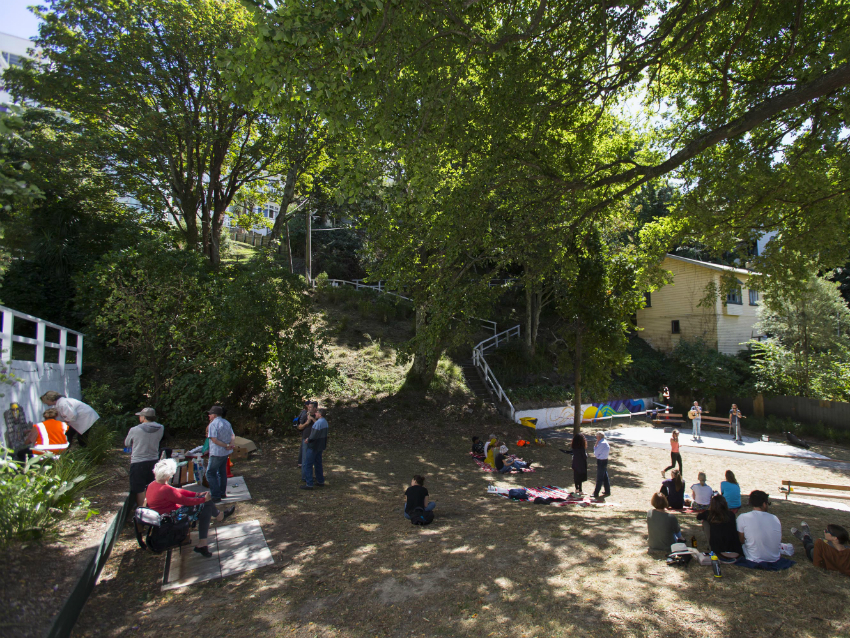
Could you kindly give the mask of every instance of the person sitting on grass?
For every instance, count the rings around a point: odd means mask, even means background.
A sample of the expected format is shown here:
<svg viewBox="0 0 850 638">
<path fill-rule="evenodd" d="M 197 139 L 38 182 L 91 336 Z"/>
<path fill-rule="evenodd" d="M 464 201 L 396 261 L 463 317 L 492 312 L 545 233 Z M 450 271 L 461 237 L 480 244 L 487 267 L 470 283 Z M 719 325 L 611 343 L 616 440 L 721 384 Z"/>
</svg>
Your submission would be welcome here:
<svg viewBox="0 0 850 638">
<path fill-rule="evenodd" d="M 435 501 L 428 502 L 429 491 L 424 486 L 425 477 L 419 475 L 415 475 L 405 493 L 406 501 L 403 513 L 406 519 L 411 520 L 410 513 L 417 508 L 421 508 L 425 511 L 433 511 L 436 505 Z"/>
<path fill-rule="evenodd" d="M 698 483 L 691 486 L 692 502 L 692 508 L 695 510 L 705 510 L 709 509 L 712 497 L 714 492 L 712 488 L 706 484 L 706 476 L 704 472 L 698 472 Z"/>
<path fill-rule="evenodd" d="M 218 522 L 223 522 L 235 512 L 236 507 L 232 506 L 221 513 L 211 501 L 211 495 L 209 491 L 200 493 L 176 488 L 168 484 L 177 470 L 177 465 L 175 459 L 162 459 L 154 465 L 153 473 L 155 480 L 148 485 L 146 492 L 147 507 L 161 514 L 167 514 L 183 506 L 201 505 L 198 515 L 198 533 L 199 539 L 194 551 L 207 558 L 213 555 L 208 548 L 208 532 L 212 517 Z"/>
<path fill-rule="evenodd" d="M 523 469 L 531 467 L 531 463 L 527 463 L 516 459 L 507 457 L 508 451 L 507 445 L 501 444 L 495 458 L 495 469 L 501 473 L 509 473 L 513 471 L 522 471 Z"/>
<path fill-rule="evenodd" d="M 666 496 L 669 508 L 674 509 L 684 509 L 685 505 L 684 501 L 685 485 L 678 470 L 676 469 L 671 471 L 671 478 L 663 481 L 660 492 Z"/>
<path fill-rule="evenodd" d="M 757 563 L 774 563 L 780 560 L 780 547 L 782 534 L 780 521 L 775 515 L 768 513 L 769 501 L 768 493 L 755 489 L 749 496 L 749 504 L 754 510 L 738 516 L 736 523 L 745 558 L 750 561 Z"/>
<path fill-rule="evenodd" d="M 824 539 L 813 540 L 807 523 L 801 522 L 801 529 L 791 527 L 791 533 L 803 543 L 807 557 L 812 561 L 815 566 L 839 572 L 850 577 L 850 553 L 847 546 L 850 542 L 850 536 L 844 527 L 830 523 L 824 531 Z"/>
<path fill-rule="evenodd" d="M 666 511 L 669 506 L 668 499 L 664 494 L 659 492 L 653 495 L 651 501 L 652 509 L 647 513 L 648 541 L 650 549 L 669 552 L 672 543 L 684 542 L 677 516 Z"/>
<path fill-rule="evenodd" d="M 472 440 L 472 448 L 471 450 L 473 455 L 480 456 L 485 456 L 484 447 L 484 443 L 480 441 L 479 437 L 473 435 Z"/>
<path fill-rule="evenodd" d="M 708 509 L 697 514 L 697 520 L 701 521 L 710 548 L 723 562 L 734 562 L 743 552 L 740 539 L 737 532 L 736 518 L 734 513 L 730 511 L 726 499 L 721 495 L 713 495 Z"/>
<path fill-rule="evenodd" d="M 725 472 L 726 480 L 721 482 L 720 487 L 721 493 L 726 500 L 730 510 L 737 515 L 738 511 L 741 506 L 741 490 L 734 474 L 730 469 Z"/>
<path fill-rule="evenodd" d="M 485 463 L 491 466 L 494 466 L 494 461 L 495 455 L 498 450 L 498 442 L 495 435 L 491 434 L 485 444 L 484 449 L 485 459 Z"/>
</svg>

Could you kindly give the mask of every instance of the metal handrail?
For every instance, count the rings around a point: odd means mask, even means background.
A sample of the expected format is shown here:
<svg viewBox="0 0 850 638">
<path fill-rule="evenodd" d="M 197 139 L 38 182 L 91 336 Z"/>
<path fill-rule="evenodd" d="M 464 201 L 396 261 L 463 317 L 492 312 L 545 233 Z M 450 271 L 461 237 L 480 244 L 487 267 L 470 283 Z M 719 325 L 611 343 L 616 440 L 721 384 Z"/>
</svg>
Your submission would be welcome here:
<svg viewBox="0 0 850 638">
<path fill-rule="evenodd" d="M 35 362 L 40 370 L 45 364 L 44 357 L 46 348 L 54 349 L 59 351 L 58 363 L 48 365 L 58 365 L 63 373 L 66 365 L 66 355 L 68 351 L 76 353 L 76 364 L 78 372 L 82 373 L 83 338 L 84 334 L 27 314 L 19 312 L 0 305 L 0 312 L 2 312 L 2 328 L 0 328 L 0 344 L 2 344 L 2 361 L 12 362 L 12 349 L 13 343 L 20 343 L 36 346 L 36 355 Z M 14 335 L 14 322 L 16 318 L 36 324 L 36 339 Z M 59 343 L 46 341 L 46 328 L 59 330 Z M 67 338 L 69 333 L 76 335 L 76 346 L 69 346 Z"/>
<path fill-rule="evenodd" d="M 521 326 L 517 325 L 493 336 L 478 343 L 473 349 L 472 359 L 473 363 L 482 373 L 485 383 L 496 396 L 498 402 L 505 401 L 510 409 L 511 421 L 515 420 L 516 410 L 486 360 L 484 353 L 489 349 L 498 347 L 501 343 L 506 343 L 513 337 L 520 338 Z"/>
</svg>

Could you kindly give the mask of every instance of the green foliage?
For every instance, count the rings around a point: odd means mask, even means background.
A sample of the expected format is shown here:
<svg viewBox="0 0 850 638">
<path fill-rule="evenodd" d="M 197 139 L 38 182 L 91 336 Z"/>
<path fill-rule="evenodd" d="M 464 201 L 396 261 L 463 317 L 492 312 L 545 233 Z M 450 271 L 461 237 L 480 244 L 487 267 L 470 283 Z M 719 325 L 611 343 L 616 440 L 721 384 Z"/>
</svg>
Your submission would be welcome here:
<svg viewBox="0 0 850 638">
<path fill-rule="evenodd" d="M 701 340 L 687 341 L 682 339 L 670 355 L 672 366 L 669 379 L 665 382 L 675 393 L 692 397 L 702 403 L 708 398 L 720 395 L 746 394 L 750 389 L 742 386 L 748 374 L 747 363 L 740 358 L 722 354 Z"/>
<path fill-rule="evenodd" d="M 759 329 L 769 337 L 762 342 L 751 342 L 752 358 L 757 390 L 768 394 L 798 396 L 843 401 L 850 401 L 850 310 L 838 290 L 838 284 L 823 278 L 814 277 L 795 287 L 772 285 L 763 298 Z"/>
<path fill-rule="evenodd" d="M 307 313 L 307 301 L 296 279 L 281 270 L 266 253 L 242 268 L 234 266 L 215 273 L 198 253 L 172 250 L 154 241 L 133 249 L 107 255 L 83 280 L 86 292 L 85 301 L 92 327 L 114 348 L 135 362 L 134 390 L 168 419 L 175 428 L 187 427 L 196 422 L 203 408 L 218 401 L 249 411 L 284 418 L 302 396 L 320 394 L 334 374 L 323 362 L 323 337 L 313 332 Z"/>
<path fill-rule="evenodd" d="M 434 376 L 429 386 L 429 392 L 434 393 L 459 397 L 471 394 L 465 382 L 462 369 L 447 357 L 442 357 L 436 368 Z"/>
<path fill-rule="evenodd" d="M 35 200 L 43 196 L 37 187 L 28 181 L 31 164 L 24 159 L 13 157 L 10 151 L 10 146 L 19 144 L 21 140 L 18 132 L 24 125 L 21 115 L 23 108 L 13 105 L 5 105 L 5 110 L 0 113 L 0 209 L 7 214 L 22 206 L 26 206 Z"/>
<path fill-rule="evenodd" d="M 11 451 L 4 448 L 0 460 L 0 548 L 15 539 L 28 540 L 42 537 L 49 528 L 54 525 L 58 517 L 67 512 L 88 511 L 88 515 L 98 513 L 89 509 L 89 502 L 79 495 L 97 479 L 92 473 L 97 463 L 84 453 L 69 452 L 60 457 L 49 454 L 32 457 L 23 466 L 10 460 Z"/>
<path fill-rule="evenodd" d="M 774 415 L 769 415 L 763 419 L 751 415 L 746 422 L 746 429 L 754 431 L 780 434 L 790 432 L 804 439 L 810 437 L 821 440 L 832 441 L 847 445 L 850 441 L 850 430 L 843 428 L 834 428 L 821 423 L 802 423 L 789 418 L 778 417 Z M 785 437 L 778 437 L 781 441 Z"/>
</svg>

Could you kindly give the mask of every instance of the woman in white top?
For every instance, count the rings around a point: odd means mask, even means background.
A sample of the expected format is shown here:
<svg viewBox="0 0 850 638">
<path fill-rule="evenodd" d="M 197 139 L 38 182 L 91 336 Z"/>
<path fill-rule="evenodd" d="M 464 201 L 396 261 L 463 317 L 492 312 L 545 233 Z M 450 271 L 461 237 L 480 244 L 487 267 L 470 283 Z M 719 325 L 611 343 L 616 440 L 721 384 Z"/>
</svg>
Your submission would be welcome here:
<svg viewBox="0 0 850 638">
<path fill-rule="evenodd" d="M 73 440 L 75 435 L 80 435 L 80 445 L 85 447 L 86 441 L 85 434 L 99 418 L 97 412 L 90 406 L 76 399 L 66 397 L 54 391 L 48 391 L 40 398 L 44 404 L 56 409 L 58 413 L 58 419 L 66 423 L 69 427 L 67 437 L 69 445 Z"/>
</svg>

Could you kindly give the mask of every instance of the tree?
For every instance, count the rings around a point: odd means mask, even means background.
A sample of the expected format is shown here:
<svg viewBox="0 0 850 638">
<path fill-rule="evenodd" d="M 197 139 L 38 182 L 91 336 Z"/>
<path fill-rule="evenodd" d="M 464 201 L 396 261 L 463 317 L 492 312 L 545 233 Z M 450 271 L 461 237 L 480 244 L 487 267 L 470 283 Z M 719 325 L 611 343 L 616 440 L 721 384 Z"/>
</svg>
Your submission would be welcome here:
<svg viewBox="0 0 850 638">
<path fill-rule="evenodd" d="M 812 277 L 797 287 L 773 286 L 764 295 L 758 328 L 769 337 L 765 342 L 752 342 L 753 364 L 757 380 L 757 389 L 770 393 L 819 398 L 839 397 L 842 401 L 850 397 L 850 388 L 847 365 L 850 360 L 850 309 L 841 296 L 836 283 L 820 277 Z"/>
<path fill-rule="evenodd" d="M 687 341 L 680 341 L 669 356 L 672 364 L 672 373 L 668 384 L 675 391 L 683 395 L 689 396 L 703 404 L 709 398 L 720 395 L 728 395 L 742 391 L 741 383 L 746 376 L 746 364 L 743 360 L 719 352 L 701 340 Z"/>
<path fill-rule="evenodd" d="M 89 0 L 51 0 L 48 10 L 36 12 L 43 21 L 36 44 L 49 62 L 26 61 L 22 70 L 10 69 L 3 77 L 14 93 L 65 112 L 84 124 L 93 141 L 92 148 L 111 169 L 124 191 L 133 195 L 152 211 L 167 211 L 181 230 L 187 248 L 200 248 L 216 267 L 220 262 L 219 241 L 226 211 L 241 187 L 277 173 L 288 174 L 289 166 L 303 162 L 305 138 L 301 133 L 303 120 L 317 120 L 305 105 L 292 99 L 296 86 L 276 84 L 273 95 L 263 92 L 253 79 L 226 71 L 220 55 L 255 41 L 258 28 L 249 12 L 236 0 L 153 0 L 149 2 Z"/>
</svg>

